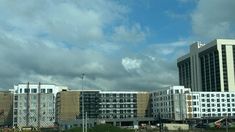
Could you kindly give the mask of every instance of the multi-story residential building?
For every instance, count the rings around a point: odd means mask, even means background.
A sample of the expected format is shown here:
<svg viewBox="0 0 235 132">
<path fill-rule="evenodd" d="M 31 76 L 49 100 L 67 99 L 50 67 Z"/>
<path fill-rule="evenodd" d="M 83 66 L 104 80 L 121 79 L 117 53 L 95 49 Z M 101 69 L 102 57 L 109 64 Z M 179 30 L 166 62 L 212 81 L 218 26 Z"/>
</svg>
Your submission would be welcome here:
<svg viewBox="0 0 235 132">
<path fill-rule="evenodd" d="M 187 112 L 188 118 L 187 116 L 188 119 L 193 118 L 208 118 L 223 117 L 228 116 L 230 117 L 235 116 L 235 92 L 192 92 L 187 94 L 186 95 Z"/>
<path fill-rule="evenodd" d="M 215 91 L 220 92 L 235 91 L 235 40 L 229 39 L 217 39 L 207 44 L 203 44 L 199 42 L 195 43 L 190 46 L 190 52 L 182 57 L 178 58 L 177 62 L 179 74 L 179 84 L 184 86 L 188 88 L 192 88 L 192 91 L 208 91 L 206 92 Z"/>
<path fill-rule="evenodd" d="M 100 113 L 99 117 L 103 119 L 109 118 L 113 119 L 114 118 L 130 118 L 137 117 L 137 92 L 128 92 L 106 91 L 102 91 L 101 93 L 100 91 L 101 97 L 100 106 Z"/>
<path fill-rule="evenodd" d="M 27 83 L 23 83 L 14 86 L 14 90 L 13 109 L 13 125 L 20 128 L 23 127 L 27 127 L 31 126 L 40 128 L 43 127 L 50 127 L 54 126 L 55 120 L 55 96 L 57 92 L 68 89 L 66 87 L 54 85 L 52 84 L 40 84 L 42 83 L 36 84 Z"/>
<path fill-rule="evenodd" d="M 171 86 L 166 88 L 160 89 L 151 93 L 152 103 L 152 111 L 153 117 L 158 118 L 159 118 L 159 116 L 163 119 L 165 119 L 177 121 L 183 120 L 187 117 L 186 112 L 186 106 L 185 95 L 186 93 L 190 93 L 190 89 L 188 88 L 184 88 L 184 86 Z"/>
<path fill-rule="evenodd" d="M 188 119 L 192 119 L 213 118 L 221 118 L 227 116 L 231 116 L 229 117 L 235 116 L 235 92 L 196 92 L 192 91 L 188 88 L 184 88 L 184 86 L 170 86 L 172 87 L 165 88 L 152 93 L 152 104 L 153 116 L 157 118 L 161 115 L 161 118 L 171 120 L 178 121 Z"/>
<path fill-rule="evenodd" d="M 132 123 L 137 120 L 142 121 L 146 121 L 146 118 L 149 118 L 151 113 L 150 106 L 150 93 L 146 92 L 142 92 L 120 91 L 110 91 L 88 90 L 81 90 L 77 91 L 63 91 L 58 93 L 57 100 L 57 118 L 58 116 L 57 122 L 60 124 L 68 124 L 72 125 L 81 126 L 82 120 L 82 111 L 83 103 L 82 99 L 84 98 L 84 114 L 86 113 L 89 122 L 89 126 L 93 125 L 100 122 L 107 122 L 112 123 L 116 125 L 121 125 L 122 122 L 130 122 Z"/>
<path fill-rule="evenodd" d="M 12 126 L 12 119 L 13 121 L 12 110 L 13 109 L 12 100 L 13 94 L 9 91 L 0 91 L 0 126 Z"/>
</svg>

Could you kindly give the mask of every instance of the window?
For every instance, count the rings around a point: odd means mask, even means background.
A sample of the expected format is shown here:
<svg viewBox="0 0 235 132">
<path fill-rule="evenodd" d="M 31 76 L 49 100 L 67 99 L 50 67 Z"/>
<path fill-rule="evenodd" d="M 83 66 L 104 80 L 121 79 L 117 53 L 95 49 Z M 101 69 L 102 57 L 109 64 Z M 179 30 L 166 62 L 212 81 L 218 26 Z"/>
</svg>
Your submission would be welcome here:
<svg viewBox="0 0 235 132">
<path fill-rule="evenodd" d="M 47 89 L 47 93 L 53 93 L 53 90 L 51 89 Z"/>
<path fill-rule="evenodd" d="M 179 90 L 175 90 L 175 93 L 178 94 L 179 92 Z"/>
<path fill-rule="evenodd" d="M 45 89 L 41 89 L 41 93 L 46 93 L 46 90 Z"/>
<path fill-rule="evenodd" d="M 37 89 L 31 89 L 31 93 L 37 93 Z"/>
<path fill-rule="evenodd" d="M 29 89 L 24 89 L 24 93 L 29 93 Z"/>
</svg>

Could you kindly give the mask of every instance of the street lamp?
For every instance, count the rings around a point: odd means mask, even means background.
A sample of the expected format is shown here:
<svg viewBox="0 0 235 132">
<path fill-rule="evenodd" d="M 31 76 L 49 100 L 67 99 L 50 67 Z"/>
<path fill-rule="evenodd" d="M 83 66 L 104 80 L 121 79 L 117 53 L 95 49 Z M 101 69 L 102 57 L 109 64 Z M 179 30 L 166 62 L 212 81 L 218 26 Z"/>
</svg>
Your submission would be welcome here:
<svg viewBox="0 0 235 132">
<path fill-rule="evenodd" d="M 83 72 L 81 77 L 82 79 L 82 128 L 83 132 L 85 132 L 84 121 L 84 86 L 83 81 L 85 77 L 85 75 Z"/>
</svg>

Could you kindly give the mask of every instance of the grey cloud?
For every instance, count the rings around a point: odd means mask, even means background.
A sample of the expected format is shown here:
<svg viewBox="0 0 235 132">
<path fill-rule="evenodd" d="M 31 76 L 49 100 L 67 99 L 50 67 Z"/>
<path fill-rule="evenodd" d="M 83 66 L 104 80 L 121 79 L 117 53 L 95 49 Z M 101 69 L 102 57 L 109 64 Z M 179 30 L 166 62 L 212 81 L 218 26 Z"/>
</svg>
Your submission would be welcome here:
<svg viewBox="0 0 235 132">
<path fill-rule="evenodd" d="M 234 22 L 235 24 L 235 18 L 234 14 L 235 10 L 234 5 L 235 7 L 235 1 L 233 0 L 222 0 L 224 1 L 218 0 L 199 0 L 198 3 L 196 10 L 193 12 L 192 17 L 192 27 L 193 31 L 197 36 L 198 38 L 205 39 L 210 40 L 208 39 L 221 38 L 229 38 L 234 37 L 235 33 L 234 31 L 235 29 Z"/>
<path fill-rule="evenodd" d="M 138 43 L 143 42 L 146 38 L 146 36 L 148 33 L 147 29 L 142 29 L 142 27 L 138 24 L 134 24 L 133 26 L 129 27 L 124 26 L 122 25 L 115 28 L 114 31 L 113 40 L 115 41 L 127 43 Z"/>
<path fill-rule="evenodd" d="M 168 46 L 163 46 L 156 44 L 152 47 L 148 47 L 141 52 L 141 54 L 137 54 L 121 42 L 130 43 L 141 42 L 146 43 L 145 39 L 148 33 L 146 29 L 137 24 L 133 26 L 123 25 L 122 20 L 128 12 L 127 8 L 117 2 L 109 1 L 104 1 L 98 0 L 92 3 L 85 1 L 56 1 L 23 1 L 14 2 L 5 0 L 0 2 L 0 35 L 0 88 L 12 88 L 14 84 L 21 82 L 42 82 L 66 85 L 73 89 L 77 89 L 81 88 L 81 73 L 86 73 L 86 89 L 121 90 L 148 90 L 173 84 L 177 84 L 177 76 L 175 64 L 172 60 L 176 57 L 169 57 L 176 54 L 168 49 L 168 54 L 161 54 L 164 48 L 166 52 Z M 141 65 L 134 70 L 126 71 L 122 64 L 122 58 L 128 58 L 141 60 Z M 169 44 L 180 51 L 183 47 L 176 48 L 179 44 Z M 111 29 L 111 35 L 105 32 L 106 27 Z M 170 62 L 161 58 L 171 58 Z M 136 38 L 138 39 L 131 41 Z"/>
</svg>

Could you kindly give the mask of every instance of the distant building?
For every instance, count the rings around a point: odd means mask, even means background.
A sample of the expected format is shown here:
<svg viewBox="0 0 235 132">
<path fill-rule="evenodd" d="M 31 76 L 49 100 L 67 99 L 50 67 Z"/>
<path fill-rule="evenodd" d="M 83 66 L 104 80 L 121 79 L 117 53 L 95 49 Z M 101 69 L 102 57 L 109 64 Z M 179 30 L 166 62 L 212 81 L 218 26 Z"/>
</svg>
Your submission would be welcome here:
<svg viewBox="0 0 235 132">
<path fill-rule="evenodd" d="M 68 88 L 51 84 L 35 84 L 27 83 L 23 84 L 23 83 L 14 86 L 14 90 L 13 111 L 13 125 L 20 128 L 23 127 L 27 127 L 31 126 L 39 128 L 46 127 L 53 127 L 55 122 L 55 104 L 56 100 L 55 99 L 57 92 L 64 90 L 68 90 L 66 89 Z"/>
<path fill-rule="evenodd" d="M 190 93 L 190 89 L 188 88 L 184 88 L 184 86 L 171 86 L 166 88 L 160 89 L 151 93 L 152 103 L 152 111 L 153 117 L 157 119 L 159 118 L 176 121 L 180 121 L 186 119 L 189 115 L 186 114 L 187 111 L 186 106 L 187 108 L 186 99 L 186 93 Z"/>
<path fill-rule="evenodd" d="M 100 113 L 99 117 L 102 119 L 106 119 L 125 118 L 132 118 L 137 117 L 137 92 L 127 92 L 107 91 L 103 91 L 99 93 L 101 94 L 100 108 Z"/>
<path fill-rule="evenodd" d="M 97 123 L 103 122 L 107 122 L 112 123 L 115 125 L 120 125 L 124 122 L 132 122 L 139 120 L 146 120 L 146 118 L 150 118 L 151 112 L 150 107 L 151 109 L 150 98 L 150 93 L 146 92 L 119 91 L 108 91 L 90 90 L 78 91 L 63 91 L 58 93 L 57 100 L 57 122 L 60 124 L 67 124 L 81 126 L 82 118 L 82 110 L 83 104 L 82 97 L 84 94 L 84 114 L 87 113 L 87 117 L 89 122 L 88 126 L 92 126 Z"/>
<path fill-rule="evenodd" d="M 192 88 L 192 91 L 208 91 L 206 92 L 215 91 L 220 92 L 235 91 L 235 40 L 229 39 L 217 39 L 207 44 L 203 44 L 199 42 L 194 43 L 190 47 L 190 52 L 182 57 L 178 58 L 177 63 L 179 74 L 179 84 L 184 86 L 188 88 Z"/>
<path fill-rule="evenodd" d="M 191 119 L 214 118 L 221 118 L 226 116 L 230 117 L 234 117 L 235 115 L 235 92 L 196 92 L 192 91 L 188 88 L 184 88 L 184 86 L 172 86 L 167 88 L 159 90 L 158 90 L 152 93 L 152 105 L 153 115 L 155 118 L 159 118 L 159 116 L 163 119 L 177 121 L 185 120 L 186 119 L 190 120 Z"/>
<path fill-rule="evenodd" d="M 0 91 L 0 126 L 12 126 L 12 122 L 13 118 L 12 113 L 13 107 L 12 102 L 13 94 L 11 92 L 7 91 Z"/>
<path fill-rule="evenodd" d="M 198 119 L 205 118 L 225 117 L 227 116 L 230 117 L 234 117 L 235 115 L 235 92 L 192 92 L 188 94 L 186 94 L 186 101 L 188 114 L 186 115 L 191 115 L 186 118 L 200 118 Z"/>
</svg>

